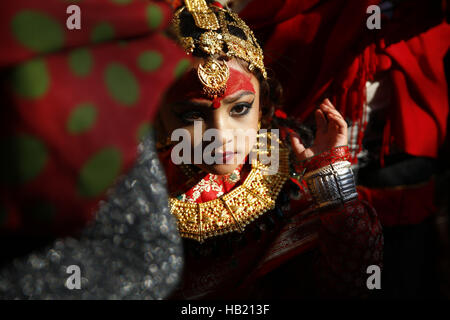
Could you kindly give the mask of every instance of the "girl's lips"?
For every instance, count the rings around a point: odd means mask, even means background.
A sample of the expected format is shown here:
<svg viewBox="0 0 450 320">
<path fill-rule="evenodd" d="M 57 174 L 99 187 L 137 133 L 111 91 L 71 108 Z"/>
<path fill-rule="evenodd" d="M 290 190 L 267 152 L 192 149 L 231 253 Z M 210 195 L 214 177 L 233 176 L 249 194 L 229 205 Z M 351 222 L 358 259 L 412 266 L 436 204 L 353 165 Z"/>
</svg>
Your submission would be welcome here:
<svg viewBox="0 0 450 320">
<path fill-rule="evenodd" d="M 227 152 L 223 153 L 218 153 L 219 157 L 222 156 L 223 160 L 223 164 L 230 163 L 231 163 L 231 161 L 234 157 L 236 153 L 234 152 Z"/>
</svg>

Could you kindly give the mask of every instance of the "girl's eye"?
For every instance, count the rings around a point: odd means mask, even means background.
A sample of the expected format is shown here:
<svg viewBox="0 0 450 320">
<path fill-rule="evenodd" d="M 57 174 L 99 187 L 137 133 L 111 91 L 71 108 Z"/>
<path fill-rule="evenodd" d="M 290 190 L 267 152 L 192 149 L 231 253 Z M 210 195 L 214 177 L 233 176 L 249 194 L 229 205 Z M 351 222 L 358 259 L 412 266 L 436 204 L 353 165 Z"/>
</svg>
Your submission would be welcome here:
<svg viewBox="0 0 450 320">
<path fill-rule="evenodd" d="M 241 116 L 246 115 L 249 111 L 251 107 L 251 104 L 247 103 L 241 103 L 233 107 L 230 113 L 233 115 Z"/>
<path fill-rule="evenodd" d="M 203 119 L 201 113 L 197 112 L 186 112 L 180 116 L 182 120 L 188 123 L 190 123 L 196 121 L 202 121 Z"/>
</svg>

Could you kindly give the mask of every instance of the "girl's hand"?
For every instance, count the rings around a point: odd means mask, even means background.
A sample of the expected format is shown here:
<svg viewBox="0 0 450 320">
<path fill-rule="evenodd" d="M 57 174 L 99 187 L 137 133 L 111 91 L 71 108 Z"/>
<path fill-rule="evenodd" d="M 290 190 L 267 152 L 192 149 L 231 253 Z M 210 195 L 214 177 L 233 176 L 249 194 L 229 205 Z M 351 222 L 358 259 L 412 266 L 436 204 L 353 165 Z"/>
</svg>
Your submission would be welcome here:
<svg viewBox="0 0 450 320">
<path fill-rule="evenodd" d="M 328 99 L 325 99 L 320 106 L 315 112 L 315 116 L 317 128 L 315 139 L 313 145 L 309 148 L 305 148 L 298 136 L 295 135 L 291 136 L 291 143 L 299 161 L 309 158 L 338 146 L 348 145 L 347 134 L 347 126 L 346 122 L 340 113 L 335 108 Z"/>
</svg>

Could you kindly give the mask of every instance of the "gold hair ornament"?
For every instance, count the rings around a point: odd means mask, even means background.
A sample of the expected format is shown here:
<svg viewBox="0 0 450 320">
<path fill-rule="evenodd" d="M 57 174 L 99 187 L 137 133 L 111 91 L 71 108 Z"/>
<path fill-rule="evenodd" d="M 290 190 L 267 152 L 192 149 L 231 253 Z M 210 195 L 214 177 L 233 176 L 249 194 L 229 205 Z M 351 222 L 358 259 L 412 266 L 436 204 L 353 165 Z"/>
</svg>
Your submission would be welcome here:
<svg viewBox="0 0 450 320">
<path fill-rule="evenodd" d="M 256 68 L 260 70 L 265 79 L 268 76 L 264 66 L 264 59 L 263 52 L 250 28 L 245 23 L 238 15 L 229 10 L 212 5 L 208 5 L 205 0 L 185 0 L 186 5 L 178 9 L 174 15 L 172 25 L 179 43 L 189 55 L 196 49 L 201 50 L 209 56 L 204 63 L 200 65 L 197 71 L 205 93 L 212 98 L 222 95 L 225 91 L 230 72 L 226 62 L 215 57 L 224 56 L 230 58 L 239 58 L 249 63 L 249 70 L 252 71 Z M 197 27 L 206 31 L 197 39 L 190 37 L 185 37 L 181 34 L 180 25 L 180 15 L 184 10 L 188 10 L 191 14 Z M 229 28 L 238 28 L 245 33 L 246 41 L 230 33 Z"/>
</svg>

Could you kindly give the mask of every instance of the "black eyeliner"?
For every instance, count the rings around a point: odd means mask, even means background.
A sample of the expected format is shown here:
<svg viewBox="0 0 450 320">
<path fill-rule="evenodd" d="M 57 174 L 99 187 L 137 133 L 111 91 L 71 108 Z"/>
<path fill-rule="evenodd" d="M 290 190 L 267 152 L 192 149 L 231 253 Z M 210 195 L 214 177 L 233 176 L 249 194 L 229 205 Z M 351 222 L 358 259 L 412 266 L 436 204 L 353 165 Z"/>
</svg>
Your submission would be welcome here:
<svg viewBox="0 0 450 320">
<path fill-rule="evenodd" d="M 204 119 L 205 117 L 205 115 L 201 112 L 195 110 L 191 110 L 186 112 L 178 113 L 174 111 L 173 112 L 177 117 L 177 118 L 185 124 L 187 125 L 191 125 L 192 124 L 196 121 L 201 121 L 199 120 L 187 120 L 185 115 L 191 113 L 198 113 L 201 118 Z"/>
<path fill-rule="evenodd" d="M 250 110 L 253 106 L 254 100 L 250 103 L 246 102 L 242 102 L 237 104 L 234 106 L 233 107 L 231 111 L 236 107 L 239 106 L 245 106 L 246 108 L 245 112 L 241 114 L 235 115 L 238 116 L 243 116 L 247 115 Z"/>
</svg>

